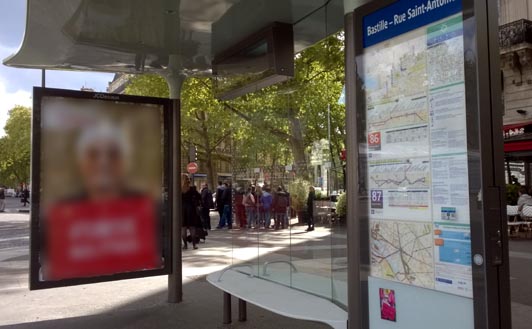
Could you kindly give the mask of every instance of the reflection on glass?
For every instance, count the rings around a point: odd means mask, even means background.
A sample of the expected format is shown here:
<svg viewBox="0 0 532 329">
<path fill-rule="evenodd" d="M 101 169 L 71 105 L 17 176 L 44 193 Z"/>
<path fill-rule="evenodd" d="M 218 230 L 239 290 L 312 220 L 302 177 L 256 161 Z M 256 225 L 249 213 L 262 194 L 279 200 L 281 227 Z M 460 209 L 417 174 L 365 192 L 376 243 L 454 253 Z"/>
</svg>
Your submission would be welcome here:
<svg viewBox="0 0 532 329">
<path fill-rule="evenodd" d="M 344 125 L 345 111 L 344 105 L 337 102 L 342 90 L 343 68 L 343 50 L 342 35 L 338 34 L 295 57 L 297 74 L 292 80 L 225 103 L 225 108 L 232 112 L 231 134 L 232 188 L 233 194 L 231 239 L 233 246 L 233 265 L 237 271 L 246 274 L 250 271 L 261 280 L 275 283 L 329 300 L 343 307 L 347 306 L 347 276 L 345 220 L 345 210 L 341 216 L 337 212 L 337 199 L 344 191 L 343 160 L 339 158 L 344 145 L 345 129 Z M 329 52 L 334 52 L 335 63 L 328 62 Z"/>
</svg>

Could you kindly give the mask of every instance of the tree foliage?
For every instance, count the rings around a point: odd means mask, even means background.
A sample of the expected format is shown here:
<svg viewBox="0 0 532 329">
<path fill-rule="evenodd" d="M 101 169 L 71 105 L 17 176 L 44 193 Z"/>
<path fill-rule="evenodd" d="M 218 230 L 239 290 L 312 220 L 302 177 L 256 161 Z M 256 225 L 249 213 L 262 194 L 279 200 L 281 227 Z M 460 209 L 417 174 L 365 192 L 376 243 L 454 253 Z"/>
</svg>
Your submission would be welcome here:
<svg viewBox="0 0 532 329">
<path fill-rule="evenodd" d="M 20 184 L 29 182 L 30 176 L 31 142 L 31 108 L 20 106 L 16 106 L 10 110 L 8 119 L 4 128 L 6 135 L 0 138 L 0 185 L 4 185 L 14 187 Z"/>
<path fill-rule="evenodd" d="M 283 143 L 289 148 L 291 157 L 286 164 L 293 163 L 301 167 L 307 165 L 309 149 L 312 142 L 328 138 L 328 109 L 330 109 L 332 154 L 338 155 L 343 147 L 345 135 L 344 123 L 345 119 L 345 113 L 344 106 L 337 103 L 339 97 L 341 93 L 344 80 L 343 34 L 339 33 L 324 40 L 296 55 L 295 62 L 295 76 L 287 82 L 267 88 L 255 93 L 246 95 L 238 99 L 225 103 L 228 108 L 239 117 L 256 127 L 265 139 L 279 143 Z M 261 150 L 255 146 L 252 150 Z M 266 159 L 259 159 L 260 163 Z"/>
<path fill-rule="evenodd" d="M 215 175 L 212 160 L 233 161 L 233 165 L 241 167 L 260 167 L 280 165 L 296 164 L 304 178 L 309 175 L 307 169 L 310 149 L 313 142 L 328 138 L 328 121 L 330 117 L 331 158 L 339 164 L 338 155 L 344 146 L 345 132 L 345 108 L 338 103 L 344 81 L 343 33 L 337 33 L 296 55 L 295 60 L 295 77 L 287 81 L 230 101 L 219 101 L 214 98 L 212 84 L 209 78 L 188 78 L 182 88 L 181 99 L 183 152 L 187 150 L 190 143 L 198 147 L 200 158 L 208 163 L 208 175 L 213 179 Z M 163 78 L 153 75 L 142 75 L 134 78 L 126 89 L 126 93 L 163 97 L 168 97 L 168 88 Z"/>
</svg>

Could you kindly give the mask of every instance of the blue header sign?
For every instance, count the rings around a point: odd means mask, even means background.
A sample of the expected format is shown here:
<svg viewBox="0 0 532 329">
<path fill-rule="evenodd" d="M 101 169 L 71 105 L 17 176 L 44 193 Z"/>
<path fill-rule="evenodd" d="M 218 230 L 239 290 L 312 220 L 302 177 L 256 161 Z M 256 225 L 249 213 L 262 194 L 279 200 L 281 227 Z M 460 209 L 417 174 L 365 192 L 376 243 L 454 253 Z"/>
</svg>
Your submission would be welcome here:
<svg viewBox="0 0 532 329">
<path fill-rule="evenodd" d="M 462 11 L 462 0 L 399 0 L 390 5 L 372 13 L 363 18 L 363 44 L 364 48 L 368 47 L 389 39 L 439 20 Z"/>
</svg>

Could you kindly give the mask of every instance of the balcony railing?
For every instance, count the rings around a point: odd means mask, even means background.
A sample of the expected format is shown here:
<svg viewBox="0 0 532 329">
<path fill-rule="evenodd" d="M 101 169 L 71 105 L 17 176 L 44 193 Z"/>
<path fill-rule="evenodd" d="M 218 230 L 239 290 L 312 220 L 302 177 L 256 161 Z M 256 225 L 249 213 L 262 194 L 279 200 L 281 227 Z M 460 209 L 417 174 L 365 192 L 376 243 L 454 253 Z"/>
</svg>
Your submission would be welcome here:
<svg viewBox="0 0 532 329">
<path fill-rule="evenodd" d="M 516 21 L 503 25 L 499 27 L 499 46 L 502 48 L 506 48 L 515 45 L 523 43 L 532 43 L 532 21 L 522 19 L 517 21 Z"/>
</svg>

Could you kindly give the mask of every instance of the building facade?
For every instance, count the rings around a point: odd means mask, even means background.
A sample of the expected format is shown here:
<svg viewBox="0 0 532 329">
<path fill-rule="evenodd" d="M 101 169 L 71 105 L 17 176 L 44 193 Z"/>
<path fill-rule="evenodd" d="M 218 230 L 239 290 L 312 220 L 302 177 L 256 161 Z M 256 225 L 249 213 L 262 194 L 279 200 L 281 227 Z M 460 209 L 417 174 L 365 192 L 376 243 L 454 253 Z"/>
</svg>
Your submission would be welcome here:
<svg viewBox="0 0 532 329">
<path fill-rule="evenodd" d="M 506 178 L 508 182 L 517 180 L 521 184 L 530 186 L 531 180 L 530 167 L 529 163 L 532 159 L 532 20 L 532 0 L 499 0 L 499 7 L 499 34 L 500 56 L 504 111 L 503 115 L 504 129 L 503 134 L 505 141 L 505 153 L 507 174 Z"/>
</svg>

